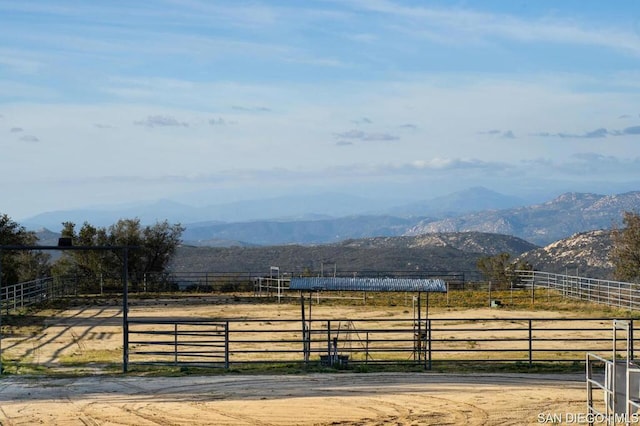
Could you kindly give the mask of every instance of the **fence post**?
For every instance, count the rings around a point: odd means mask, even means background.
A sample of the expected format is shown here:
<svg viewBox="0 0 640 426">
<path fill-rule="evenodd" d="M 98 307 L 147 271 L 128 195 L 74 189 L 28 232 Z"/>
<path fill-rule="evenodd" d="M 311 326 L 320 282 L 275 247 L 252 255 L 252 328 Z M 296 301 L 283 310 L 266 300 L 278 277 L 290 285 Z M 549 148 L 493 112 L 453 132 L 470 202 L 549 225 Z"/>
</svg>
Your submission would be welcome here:
<svg viewBox="0 0 640 426">
<path fill-rule="evenodd" d="M 446 281 L 446 290 L 447 288 L 446 295 L 446 306 L 449 307 L 449 289 L 450 291 L 449 284 L 450 286 L 449 281 Z"/>
<path fill-rule="evenodd" d="M 327 322 L 327 360 L 329 360 L 331 366 L 332 362 L 330 360 L 332 359 L 331 340 L 331 322 L 329 319 Z"/>
<path fill-rule="evenodd" d="M 535 278 L 533 279 L 531 283 L 531 304 L 534 305 L 535 303 Z"/>
<path fill-rule="evenodd" d="M 491 280 L 489 280 L 488 285 L 488 291 L 489 301 L 488 305 L 490 308 L 491 304 L 491 297 L 492 293 L 491 292 L 492 288 L 492 284 Z"/>
<path fill-rule="evenodd" d="M 369 354 L 369 333 L 367 330 L 366 334 L 365 355 L 365 365 L 368 364 Z"/>
<path fill-rule="evenodd" d="M 177 366 L 178 362 L 178 325 L 176 322 L 174 325 L 174 365 Z"/>
<path fill-rule="evenodd" d="M 429 318 L 427 321 L 427 334 L 428 354 L 428 368 L 426 369 L 431 370 L 432 368 L 432 348 L 431 337 L 432 339 L 431 330 L 431 321 Z"/>
<path fill-rule="evenodd" d="M 634 321 L 633 319 L 629 319 L 629 332 L 630 346 L 629 344 L 630 358 L 634 360 Z"/>
<path fill-rule="evenodd" d="M 305 314 L 305 304 L 304 295 L 302 291 L 300 293 L 301 310 L 302 326 L 302 334 L 303 354 L 303 358 L 306 366 L 308 365 L 309 357 L 308 353 L 307 340 L 307 322 Z"/>
<path fill-rule="evenodd" d="M 533 352 L 532 345 L 533 340 L 532 325 L 532 321 L 530 318 L 528 321 L 529 347 L 529 351 L 528 353 L 529 361 L 529 367 L 532 367 Z"/>
<path fill-rule="evenodd" d="M 224 347 L 225 353 L 225 369 L 229 370 L 229 323 L 228 319 L 225 323 L 225 349 Z"/>
<path fill-rule="evenodd" d="M 513 305 L 513 286 L 514 288 L 513 278 L 510 282 L 510 304 Z"/>
</svg>

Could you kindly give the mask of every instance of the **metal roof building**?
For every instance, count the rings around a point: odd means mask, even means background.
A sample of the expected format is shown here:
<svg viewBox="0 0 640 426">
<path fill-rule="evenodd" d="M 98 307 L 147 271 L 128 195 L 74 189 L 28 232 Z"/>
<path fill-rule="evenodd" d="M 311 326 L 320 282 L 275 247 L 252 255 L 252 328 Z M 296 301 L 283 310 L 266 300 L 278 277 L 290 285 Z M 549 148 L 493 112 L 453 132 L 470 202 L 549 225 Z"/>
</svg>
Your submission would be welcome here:
<svg viewBox="0 0 640 426">
<path fill-rule="evenodd" d="M 447 292 L 446 283 L 440 279 L 419 279 L 397 278 L 356 278 L 334 277 L 309 277 L 297 278 L 291 277 L 290 290 L 325 291 L 365 291 L 388 292 Z"/>
</svg>

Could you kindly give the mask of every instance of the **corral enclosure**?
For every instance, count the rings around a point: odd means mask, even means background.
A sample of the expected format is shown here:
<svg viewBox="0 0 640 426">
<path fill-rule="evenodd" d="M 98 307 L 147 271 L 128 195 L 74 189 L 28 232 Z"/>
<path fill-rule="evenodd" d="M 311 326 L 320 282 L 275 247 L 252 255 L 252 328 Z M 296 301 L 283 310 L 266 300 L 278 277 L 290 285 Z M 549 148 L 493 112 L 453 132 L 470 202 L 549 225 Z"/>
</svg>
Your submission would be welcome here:
<svg viewBox="0 0 640 426">
<path fill-rule="evenodd" d="M 77 421 L 111 424 L 273 424 L 330 425 L 338 421 L 350 425 L 417 424 L 538 424 L 549 416 L 578 416 L 585 411 L 584 373 L 581 366 L 587 352 L 611 354 L 611 317 L 629 316 L 631 311 L 605 311 L 595 304 L 567 302 L 563 295 L 552 289 L 537 290 L 533 299 L 530 288 L 496 291 L 464 289 L 431 295 L 428 314 L 430 347 L 416 351 L 414 294 L 313 292 L 312 349 L 308 371 L 376 371 L 377 366 L 409 364 L 412 374 L 315 375 L 311 374 L 276 376 L 188 376 L 175 378 L 137 377 L 153 371 L 188 374 L 198 366 L 209 364 L 209 371 L 240 371 L 250 366 L 269 369 L 288 364 L 305 373 L 299 294 L 209 293 L 132 293 L 129 303 L 129 375 L 111 375 L 121 371 L 123 351 L 122 295 L 71 297 L 79 305 L 49 312 L 43 329 L 13 328 L 17 333 L 4 333 L 2 344 L 6 373 L 14 373 L 2 379 L 3 410 L 0 417 L 3 424 L 33 423 L 58 424 Z M 498 363 L 529 372 L 551 362 L 556 372 L 571 371 L 579 373 L 547 375 L 488 374 Z M 18 373 L 59 373 L 75 373 L 79 378 L 51 379 L 40 375 L 36 382 L 21 379 Z M 322 355 L 330 356 L 335 336 L 339 355 L 348 356 L 347 364 L 322 365 Z M 468 374 L 433 375 L 438 371 L 454 371 L 463 367 Z M 423 357 L 430 348 L 431 371 Z M 26 310 L 21 315 L 36 315 Z M 491 300 L 501 302 L 489 307 Z"/>
<path fill-rule="evenodd" d="M 311 357 L 305 359 L 299 296 L 255 296 L 251 294 L 192 294 L 180 297 L 167 294 L 131 298 L 129 302 L 128 337 L 125 341 L 121 301 L 117 298 L 91 298 L 92 303 L 57 311 L 45 319 L 46 329 L 4 332 L 2 344 L 4 365 L 7 372 L 15 371 L 72 369 L 77 370 L 103 368 L 118 371 L 122 367 L 125 342 L 130 370 L 146 367 L 150 364 L 181 367 L 194 366 L 233 368 L 259 364 L 284 364 L 317 367 L 329 363 L 332 367 L 364 370 L 379 365 L 413 365 L 425 370 L 475 365 L 479 369 L 483 364 L 502 363 L 526 367 L 549 362 L 573 366 L 584 361 L 586 351 L 609 355 L 611 348 L 611 316 L 627 316 L 630 312 L 590 313 L 593 304 L 568 304 L 561 310 L 532 309 L 528 293 L 494 292 L 502 301 L 498 307 L 490 308 L 484 292 L 460 291 L 431 295 L 429 311 L 422 316 L 421 335 L 417 335 L 415 295 L 375 293 L 353 298 L 351 293 L 312 294 L 313 314 L 309 321 Z M 562 307 L 562 298 L 550 292 L 537 299 L 538 306 L 547 303 Z M 478 307 L 459 307 L 479 298 Z M 333 366 L 333 354 L 340 361 Z"/>
</svg>

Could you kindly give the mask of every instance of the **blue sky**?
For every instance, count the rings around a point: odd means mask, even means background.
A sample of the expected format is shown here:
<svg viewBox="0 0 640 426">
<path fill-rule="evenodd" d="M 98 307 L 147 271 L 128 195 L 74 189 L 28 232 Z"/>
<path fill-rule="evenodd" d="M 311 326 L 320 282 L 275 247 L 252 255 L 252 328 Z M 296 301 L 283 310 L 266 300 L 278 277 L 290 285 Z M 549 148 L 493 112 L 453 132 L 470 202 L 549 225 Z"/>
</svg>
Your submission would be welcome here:
<svg viewBox="0 0 640 426">
<path fill-rule="evenodd" d="M 155 200 L 161 198 L 202 205 L 292 193 L 343 192 L 389 199 L 423 199 L 479 185 L 508 194 L 544 197 L 566 191 L 613 193 L 640 189 L 640 3 L 633 1 L 407 1 L 393 0 L 244 1 L 158 0 L 139 2 L 117 1 L 0 1 L 0 211 L 18 219 L 44 211 Z"/>
</svg>

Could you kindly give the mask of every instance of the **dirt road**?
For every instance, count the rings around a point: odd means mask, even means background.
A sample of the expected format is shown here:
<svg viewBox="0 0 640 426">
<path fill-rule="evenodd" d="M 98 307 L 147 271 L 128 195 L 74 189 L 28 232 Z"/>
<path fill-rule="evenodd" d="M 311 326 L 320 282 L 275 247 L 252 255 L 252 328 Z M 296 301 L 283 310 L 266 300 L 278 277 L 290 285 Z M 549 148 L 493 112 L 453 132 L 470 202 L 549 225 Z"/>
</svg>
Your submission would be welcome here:
<svg viewBox="0 0 640 426">
<path fill-rule="evenodd" d="M 0 422 L 5 425 L 202 425 L 529 425 L 545 423 L 552 417 L 570 419 L 586 412 L 584 376 L 580 374 L 558 375 L 508 374 L 458 375 L 430 373 L 405 373 L 359 374 L 347 373 L 274 376 L 244 376 L 152 377 L 111 377 L 105 376 L 59 379 L 7 377 L 0 380 Z"/>
</svg>

